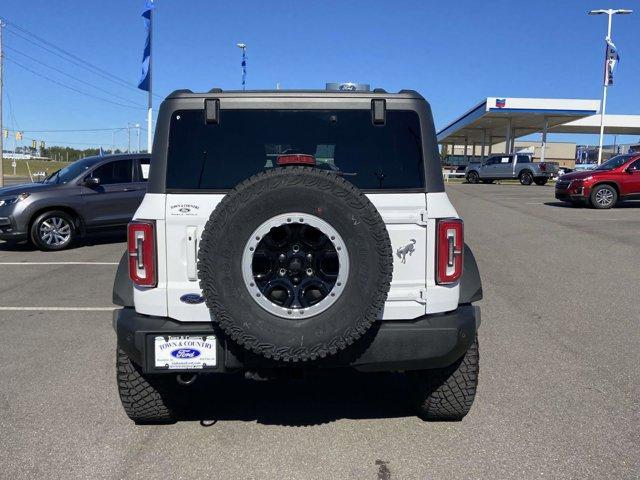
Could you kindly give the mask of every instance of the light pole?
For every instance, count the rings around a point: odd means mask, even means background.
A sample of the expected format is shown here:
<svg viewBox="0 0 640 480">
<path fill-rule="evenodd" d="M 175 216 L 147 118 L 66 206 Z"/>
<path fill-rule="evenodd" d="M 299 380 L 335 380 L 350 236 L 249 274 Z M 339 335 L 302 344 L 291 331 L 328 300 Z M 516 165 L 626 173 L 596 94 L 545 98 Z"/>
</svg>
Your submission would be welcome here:
<svg viewBox="0 0 640 480">
<path fill-rule="evenodd" d="M 601 115 L 600 124 L 599 146 L 598 155 L 598 165 L 602 164 L 603 135 L 604 137 L 604 120 L 606 111 L 607 91 L 608 84 L 607 71 L 609 58 L 605 58 L 605 72 L 601 110 L 600 115 Z M 616 14 L 631 14 L 633 10 L 623 9 L 598 9 L 589 11 L 589 15 L 599 15 L 606 14 L 608 17 L 607 42 L 611 41 L 612 27 L 612 17 Z"/>
<path fill-rule="evenodd" d="M 242 60 L 241 64 L 242 68 L 242 90 L 244 91 L 246 87 L 246 53 L 247 45 L 244 43 L 237 43 L 237 47 L 241 49 L 242 51 Z"/>
<path fill-rule="evenodd" d="M 135 125 L 137 132 L 137 153 L 140 153 L 140 125 L 141 124 L 137 123 Z"/>
</svg>

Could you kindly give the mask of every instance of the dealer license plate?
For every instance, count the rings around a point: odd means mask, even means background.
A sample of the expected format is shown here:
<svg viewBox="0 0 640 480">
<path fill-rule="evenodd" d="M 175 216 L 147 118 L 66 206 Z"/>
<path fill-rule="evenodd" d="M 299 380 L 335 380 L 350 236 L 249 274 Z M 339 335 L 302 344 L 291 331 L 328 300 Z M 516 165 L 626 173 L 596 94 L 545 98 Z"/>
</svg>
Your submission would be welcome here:
<svg viewBox="0 0 640 480">
<path fill-rule="evenodd" d="M 199 369 L 215 367 L 216 363 L 216 340 L 215 336 L 204 336 L 189 335 L 185 336 L 156 336 L 154 344 L 155 346 L 155 368 L 181 369 Z"/>
</svg>

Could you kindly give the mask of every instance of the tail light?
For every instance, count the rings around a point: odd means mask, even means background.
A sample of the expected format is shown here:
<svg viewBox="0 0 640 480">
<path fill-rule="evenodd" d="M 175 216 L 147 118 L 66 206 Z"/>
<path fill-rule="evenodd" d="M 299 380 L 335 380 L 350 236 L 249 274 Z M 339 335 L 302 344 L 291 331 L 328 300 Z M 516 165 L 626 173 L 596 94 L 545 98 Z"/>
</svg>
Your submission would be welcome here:
<svg viewBox="0 0 640 480">
<path fill-rule="evenodd" d="M 135 285 L 146 287 L 155 287 L 157 283 L 156 252 L 155 221 L 140 220 L 138 221 L 132 221 L 128 226 L 128 241 L 129 271 L 130 277 Z"/>
<path fill-rule="evenodd" d="M 541 172 L 546 172 L 546 163 L 540 163 L 539 166 Z"/>
<path fill-rule="evenodd" d="M 459 280 L 462 274 L 463 262 L 463 248 L 464 244 L 463 233 L 463 222 L 459 219 L 442 219 L 437 222 L 436 279 L 438 284 L 451 284 Z"/>
</svg>

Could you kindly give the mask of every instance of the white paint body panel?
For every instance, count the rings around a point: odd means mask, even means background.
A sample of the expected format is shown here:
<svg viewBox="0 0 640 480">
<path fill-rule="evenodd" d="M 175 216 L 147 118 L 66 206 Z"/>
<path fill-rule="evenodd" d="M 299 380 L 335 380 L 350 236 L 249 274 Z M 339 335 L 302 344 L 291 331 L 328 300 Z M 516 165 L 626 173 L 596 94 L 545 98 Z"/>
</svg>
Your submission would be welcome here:
<svg viewBox="0 0 640 480">
<path fill-rule="evenodd" d="M 452 310 L 457 307 L 459 292 L 458 284 L 444 287 L 435 285 L 435 218 L 458 217 L 445 193 L 437 194 L 411 193 L 401 194 L 381 193 L 367 195 L 378 210 L 387 226 L 393 249 L 394 273 L 382 320 L 400 320 L 417 318 L 425 314 Z M 147 194 L 134 218 L 156 220 L 158 249 L 158 287 L 153 289 L 135 289 L 134 298 L 137 312 L 151 315 L 166 316 L 184 322 L 210 321 L 210 315 L 205 303 L 193 305 L 181 302 L 180 298 L 185 294 L 202 293 L 197 278 L 197 252 L 201 235 L 212 211 L 223 198 L 224 194 Z M 413 243 L 413 250 L 403 262 L 403 256 L 397 251 Z"/>
</svg>

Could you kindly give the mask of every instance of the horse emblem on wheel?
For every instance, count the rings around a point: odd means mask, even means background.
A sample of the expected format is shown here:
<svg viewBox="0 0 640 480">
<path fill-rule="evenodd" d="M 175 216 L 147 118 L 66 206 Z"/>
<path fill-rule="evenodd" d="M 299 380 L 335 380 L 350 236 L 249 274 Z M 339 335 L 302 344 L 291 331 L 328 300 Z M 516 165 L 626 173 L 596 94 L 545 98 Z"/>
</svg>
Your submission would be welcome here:
<svg viewBox="0 0 640 480">
<path fill-rule="evenodd" d="M 406 259 L 407 255 L 411 256 L 415 250 L 416 239 L 410 239 L 410 243 L 409 243 L 402 247 L 397 249 L 396 253 L 399 259 L 400 258 L 401 259 L 401 263 L 406 263 Z"/>
</svg>

